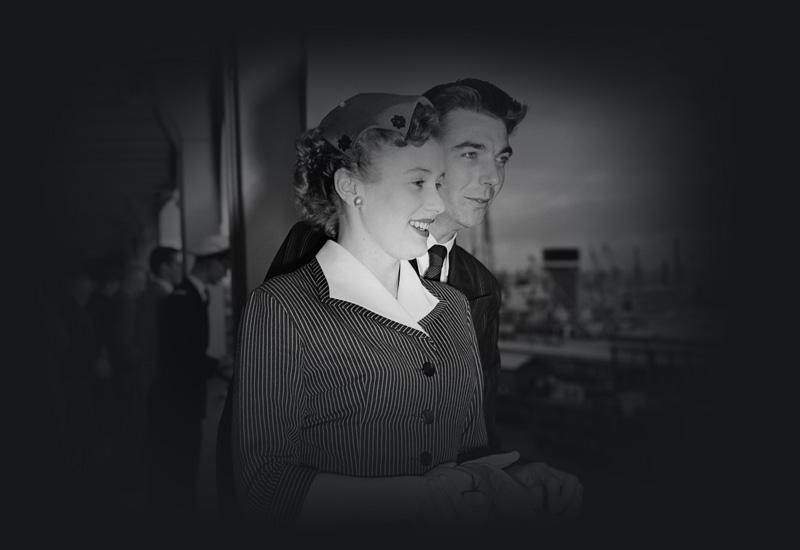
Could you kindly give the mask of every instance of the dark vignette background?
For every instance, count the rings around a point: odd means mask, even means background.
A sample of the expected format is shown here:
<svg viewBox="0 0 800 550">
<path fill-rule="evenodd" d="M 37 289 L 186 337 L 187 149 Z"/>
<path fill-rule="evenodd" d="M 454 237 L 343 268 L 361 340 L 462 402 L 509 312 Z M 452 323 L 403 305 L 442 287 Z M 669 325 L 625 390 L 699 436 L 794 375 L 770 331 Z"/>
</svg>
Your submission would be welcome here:
<svg viewBox="0 0 800 550">
<path fill-rule="evenodd" d="M 688 450 L 676 463 L 672 483 L 666 483 L 652 498 L 661 513 L 642 518 L 637 503 L 619 502 L 619 513 L 629 519 L 618 524 L 585 522 L 574 529 L 549 530 L 539 534 L 545 540 L 552 536 L 569 541 L 599 540 L 646 545 L 673 537 L 689 542 L 694 536 L 727 538 L 734 529 L 729 514 L 741 493 L 730 485 L 740 472 L 734 460 L 751 452 L 746 440 L 738 438 L 733 411 L 761 404 L 741 398 L 743 369 L 758 357 L 751 343 L 758 330 L 749 316 L 747 297 L 736 299 L 750 272 L 738 264 L 742 227 L 734 213 L 741 183 L 736 169 L 740 160 L 734 152 L 740 121 L 736 115 L 737 83 L 734 76 L 739 53 L 739 34 L 727 21 L 714 17 L 686 18 L 664 13 L 637 20 L 609 14 L 589 14 L 553 20 L 531 9 L 516 16 L 508 5 L 500 22 L 494 24 L 478 10 L 458 15 L 431 12 L 427 18 L 407 7 L 389 11 L 370 27 L 384 32 L 385 40 L 407 39 L 417 47 L 433 35 L 438 41 L 449 36 L 462 40 L 507 37 L 510 44 L 556 46 L 565 53 L 563 63 L 576 69 L 595 71 L 599 80 L 609 71 L 635 70 L 645 75 L 649 66 L 671 70 L 678 81 L 691 82 L 696 94 L 698 127 L 704 128 L 707 153 L 701 168 L 709 173 L 707 193 L 715 216 L 708 224 L 731 228 L 721 246 L 720 281 L 725 309 L 725 341 L 712 381 L 696 399 Z M 48 244 L 61 228 L 35 215 L 43 194 L 70 193 L 69 181 L 61 178 L 50 163 L 66 146 L 58 136 L 81 122 L 71 119 L 67 106 L 81 94 L 83 80 L 97 65 L 117 64 L 121 70 L 144 70 L 154 51 L 169 57 L 170 50 L 191 47 L 203 48 L 240 32 L 321 31 L 337 34 L 364 29 L 366 10 L 345 16 L 341 10 L 286 15 L 274 8 L 257 10 L 257 16 L 245 17 L 231 9 L 222 13 L 198 7 L 174 12 L 164 8 L 126 5 L 118 7 L 46 9 L 48 13 L 15 40 L 8 73 L 13 100 L 9 116 L 16 153 L 11 165 L 27 206 L 11 216 L 14 240 L 22 240 L 22 265 L 31 266 L 32 277 L 22 272 L 22 289 L 51 284 L 47 258 L 56 252 Z M 16 510 L 47 540 L 58 538 L 48 525 L 82 537 L 113 533 L 114 541 L 147 537 L 152 526 L 135 526 L 132 518 L 86 518 L 68 495 L 58 495 L 59 480 L 51 477 L 49 463 L 58 458 L 48 454 L 51 427 L 36 398 L 37 371 L 33 368 L 23 373 L 23 392 L 15 392 L 15 429 L 9 432 L 11 450 L 20 460 Z M 215 546 L 227 539 L 264 535 L 258 531 L 229 532 L 225 527 L 204 525 L 188 536 L 197 543 Z M 459 544 L 470 547 L 485 547 L 491 540 L 511 537 L 516 543 L 532 543 L 521 533 L 490 533 Z M 22 300 L 21 328 L 27 336 L 36 334 L 37 312 Z M 31 337 L 18 364 L 37 366 L 36 339 Z M 369 544 L 370 534 L 354 534 L 350 543 Z M 331 541 L 302 536 L 310 546 L 327 546 Z M 440 536 L 411 543 L 435 546 L 443 542 Z M 741 319 L 749 320 L 752 330 L 741 329 Z M 157 526 L 169 531 L 187 526 Z M 277 541 L 287 533 L 270 533 Z"/>
</svg>

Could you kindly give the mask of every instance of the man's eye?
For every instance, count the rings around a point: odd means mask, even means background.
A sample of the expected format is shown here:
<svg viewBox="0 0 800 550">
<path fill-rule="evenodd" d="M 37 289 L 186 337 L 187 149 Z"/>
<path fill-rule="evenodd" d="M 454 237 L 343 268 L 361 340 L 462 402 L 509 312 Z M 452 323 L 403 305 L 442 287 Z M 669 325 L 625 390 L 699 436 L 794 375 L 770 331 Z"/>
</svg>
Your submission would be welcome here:
<svg viewBox="0 0 800 550">
<path fill-rule="evenodd" d="M 474 151 L 470 151 L 462 154 L 462 157 L 468 159 L 473 160 L 477 158 L 478 154 L 478 153 Z"/>
<path fill-rule="evenodd" d="M 510 157 L 508 156 L 502 156 L 497 158 L 497 163 L 503 165 L 505 165 L 510 159 Z"/>
<path fill-rule="evenodd" d="M 424 186 L 425 180 L 423 179 L 418 179 L 420 180 L 415 180 L 411 183 L 414 185 L 421 188 L 422 187 Z"/>
</svg>

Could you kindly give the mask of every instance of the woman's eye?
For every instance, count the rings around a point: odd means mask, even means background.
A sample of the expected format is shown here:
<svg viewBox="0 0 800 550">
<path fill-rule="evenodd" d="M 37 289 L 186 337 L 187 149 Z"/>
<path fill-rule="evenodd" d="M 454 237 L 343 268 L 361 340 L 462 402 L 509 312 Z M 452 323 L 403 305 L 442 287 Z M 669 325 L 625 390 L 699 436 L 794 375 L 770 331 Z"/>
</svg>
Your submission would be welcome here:
<svg viewBox="0 0 800 550">
<path fill-rule="evenodd" d="M 416 180 L 412 182 L 413 184 L 414 185 L 418 187 L 422 187 L 424 186 L 425 180 L 423 179 L 419 179 L 421 180 Z"/>
</svg>

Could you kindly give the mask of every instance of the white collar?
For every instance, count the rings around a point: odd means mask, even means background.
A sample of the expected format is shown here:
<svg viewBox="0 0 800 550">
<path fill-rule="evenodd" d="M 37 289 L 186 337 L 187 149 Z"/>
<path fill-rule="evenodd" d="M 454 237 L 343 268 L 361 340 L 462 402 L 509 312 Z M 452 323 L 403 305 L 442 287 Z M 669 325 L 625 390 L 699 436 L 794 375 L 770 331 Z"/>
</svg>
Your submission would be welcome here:
<svg viewBox="0 0 800 550">
<path fill-rule="evenodd" d="M 454 246 L 457 234 L 457 232 L 453 234 L 451 239 L 443 243 L 439 243 L 435 238 L 432 233 L 429 232 L 427 242 L 427 248 L 429 249 L 436 244 L 440 244 L 446 247 L 448 255 L 452 250 Z"/>
<path fill-rule="evenodd" d="M 418 322 L 433 310 L 439 300 L 424 288 L 417 274 L 407 261 L 401 261 L 398 288 L 398 297 L 394 298 L 372 272 L 343 247 L 334 241 L 328 240 L 317 254 L 316 258 L 326 278 L 331 298 L 353 303 L 389 319 L 420 331 L 425 332 Z"/>
<path fill-rule="evenodd" d="M 168 281 L 160 277 L 154 276 L 152 280 L 158 286 L 165 290 L 169 295 L 174 289 L 174 285 Z"/>
<path fill-rule="evenodd" d="M 207 291 L 207 285 L 197 277 L 191 274 L 188 274 L 187 277 L 190 282 L 195 286 L 203 300 L 206 300 L 208 296 Z"/>
</svg>

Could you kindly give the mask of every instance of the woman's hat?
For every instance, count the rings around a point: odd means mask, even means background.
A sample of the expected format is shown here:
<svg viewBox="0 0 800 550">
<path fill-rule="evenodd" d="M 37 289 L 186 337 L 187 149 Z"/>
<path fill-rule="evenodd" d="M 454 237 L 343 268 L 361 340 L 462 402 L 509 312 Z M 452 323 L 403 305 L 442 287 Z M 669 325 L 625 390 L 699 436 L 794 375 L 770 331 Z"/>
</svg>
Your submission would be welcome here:
<svg viewBox="0 0 800 550">
<path fill-rule="evenodd" d="M 397 132 L 405 138 L 414 112 L 418 104 L 433 106 L 427 98 L 414 95 L 401 95 L 385 93 L 361 93 L 342 102 L 325 116 L 318 126 L 324 139 L 344 154 L 352 158 L 352 147 L 364 131 L 371 129 L 383 129 Z"/>
</svg>

